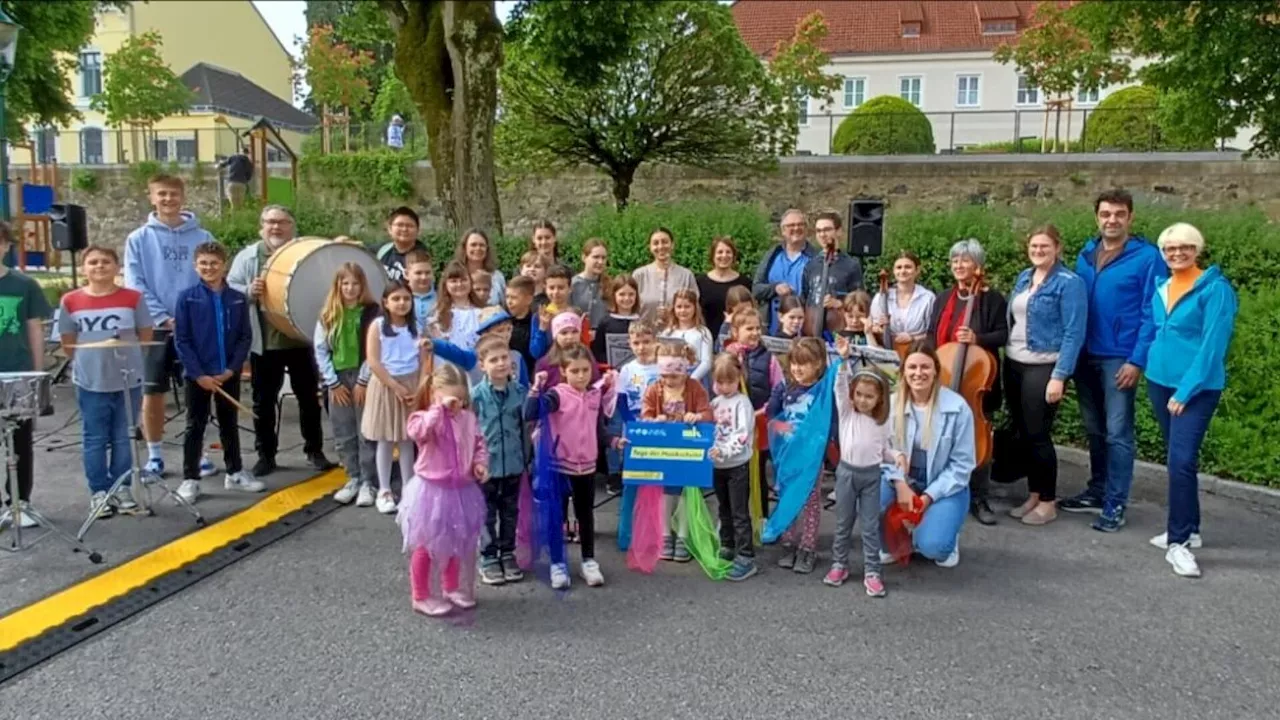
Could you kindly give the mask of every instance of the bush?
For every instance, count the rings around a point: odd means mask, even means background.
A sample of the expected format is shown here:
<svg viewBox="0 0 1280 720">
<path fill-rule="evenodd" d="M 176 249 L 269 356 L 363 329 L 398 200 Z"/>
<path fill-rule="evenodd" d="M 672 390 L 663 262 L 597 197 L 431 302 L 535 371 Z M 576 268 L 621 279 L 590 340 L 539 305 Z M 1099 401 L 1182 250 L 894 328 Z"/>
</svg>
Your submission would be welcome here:
<svg viewBox="0 0 1280 720">
<path fill-rule="evenodd" d="M 1105 98 L 1088 117 L 1083 136 L 1086 151 L 1169 151 L 1212 150 L 1216 144 L 1213 131 L 1196 122 L 1187 122 L 1181 116 L 1195 111 L 1194 105 L 1189 105 L 1185 96 L 1166 95 L 1151 87 L 1140 85 L 1122 89 Z"/>
<path fill-rule="evenodd" d="M 935 150 L 932 124 L 923 112 L 906 100 L 893 96 L 878 96 L 867 101 L 841 122 L 832 140 L 832 153 L 846 155 L 933 154 Z"/>
<path fill-rule="evenodd" d="M 373 202 L 387 198 L 410 199 L 414 190 L 409 166 L 415 159 L 412 155 L 388 149 L 361 152 L 324 154 L 304 154 L 299 163 L 299 172 L 312 187 L 327 187 L 353 193 L 360 199 Z"/>
<path fill-rule="evenodd" d="M 77 169 L 71 171 L 70 183 L 72 188 L 77 191 L 89 194 L 96 194 L 100 189 L 98 174 L 92 171 Z"/>
</svg>

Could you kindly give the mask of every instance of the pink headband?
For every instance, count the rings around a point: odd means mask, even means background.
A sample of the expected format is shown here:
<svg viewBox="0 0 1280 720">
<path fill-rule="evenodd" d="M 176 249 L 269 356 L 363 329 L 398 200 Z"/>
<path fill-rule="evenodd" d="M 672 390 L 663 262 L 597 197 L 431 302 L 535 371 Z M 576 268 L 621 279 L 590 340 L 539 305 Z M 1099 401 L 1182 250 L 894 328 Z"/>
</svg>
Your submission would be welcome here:
<svg viewBox="0 0 1280 720">
<path fill-rule="evenodd" d="M 552 336 L 558 335 L 562 331 L 566 329 L 572 329 L 580 332 L 582 325 L 582 317 L 572 312 L 564 312 L 555 316 L 551 323 Z"/>
<path fill-rule="evenodd" d="M 687 374 L 689 370 L 689 364 L 687 360 L 683 358 L 670 356 L 663 356 L 658 358 L 657 366 L 661 375 L 678 374 Z"/>
</svg>

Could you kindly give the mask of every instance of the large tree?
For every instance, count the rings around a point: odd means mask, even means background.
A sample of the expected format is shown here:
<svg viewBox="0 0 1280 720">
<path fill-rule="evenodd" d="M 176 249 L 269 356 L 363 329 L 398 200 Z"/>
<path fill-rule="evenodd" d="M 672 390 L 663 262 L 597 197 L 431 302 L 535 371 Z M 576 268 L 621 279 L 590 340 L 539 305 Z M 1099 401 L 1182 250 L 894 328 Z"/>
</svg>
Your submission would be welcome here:
<svg viewBox="0 0 1280 720">
<path fill-rule="evenodd" d="M 127 125 L 148 129 L 164 118 L 178 114 L 186 114 L 193 96 L 192 91 L 177 77 L 161 54 L 162 38 L 157 32 L 152 31 L 127 38 L 116 51 L 107 56 L 103 71 L 103 91 L 91 98 L 91 108 L 104 114 L 108 125 L 117 129 Z M 151 143 L 145 143 L 144 148 L 150 148 Z"/>
<path fill-rule="evenodd" d="M 364 75 L 373 61 L 371 53 L 354 49 L 336 40 L 332 28 L 326 24 L 310 27 L 307 41 L 302 45 L 301 60 L 297 63 L 295 85 L 301 82 L 301 73 L 305 70 L 305 79 L 310 88 L 310 98 L 320 106 L 323 121 L 325 151 L 330 151 L 328 130 L 333 110 L 341 108 L 347 118 L 363 112 L 370 100 L 370 83 Z M 347 149 L 350 149 L 350 123 L 344 123 Z"/>
<path fill-rule="evenodd" d="M 378 0 L 387 13 L 396 37 L 395 68 L 416 104 L 427 128 L 429 158 L 434 171 L 437 195 L 448 219 L 456 227 L 480 227 L 496 233 L 502 230 L 494 161 L 493 134 L 498 101 L 497 76 L 503 61 L 503 31 L 492 0 Z"/>
<path fill-rule="evenodd" d="M 826 57 L 816 48 L 826 30 L 819 14 L 802 21 L 795 39 L 776 48 L 769 68 L 743 44 L 728 7 L 704 0 L 584 0 L 576 3 L 534 2 L 523 5 L 508 34 L 507 61 L 502 73 L 503 114 L 498 132 L 503 161 L 523 170 L 588 163 L 611 176 L 616 207 L 626 207 L 637 168 L 645 163 L 660 162 L 708 167 L 769 167 L 794 148 L 797 131 L 796 99 L 805 96 L 828 97 L 838 80 L 820 73 Z"/>
<path fill-rule="evenodd" d="M 1092 43 L 1102 51 L 1121 53 L 1150 60 L 1136 71 L 1139 79 L 1168 95 L 1162 107 L 1162 121 L 1171 124 L 1175 135 L 1186 137 L 1224 137 L 1248 127 L 1257 128 L 1252 150 L 1263 157 L 1280 153 L 1280 94 L 1276 90 L 1276 80 L 1280 75 L 1280 4 L 1275 0 L 1110 0 L 1074 4 L 1066 13 L 1070 21 L 1086 33 Z"/>
<path fill-rule="evenodd" d="M 308 0 L 304 10 L 308 31 L 320 25 L 332 28 L 333 40 L 360 52 L 366 53 L 373 61 L 361 70 L 361 76 L 368 82 L 371 94 L 375 98 L 381 90 L 381 85 L 394 58 L 395 42 L 385 12 L 376 3 L 365 0 Z M 322 110 L 309 93 L 304 99 L 304 106 L 317 115 Z M 356 117 L 362 120 L 374 119 L 370 113 L 372 107 L 368 106 L 363 110 L 356 112 Z"/>
</svg>

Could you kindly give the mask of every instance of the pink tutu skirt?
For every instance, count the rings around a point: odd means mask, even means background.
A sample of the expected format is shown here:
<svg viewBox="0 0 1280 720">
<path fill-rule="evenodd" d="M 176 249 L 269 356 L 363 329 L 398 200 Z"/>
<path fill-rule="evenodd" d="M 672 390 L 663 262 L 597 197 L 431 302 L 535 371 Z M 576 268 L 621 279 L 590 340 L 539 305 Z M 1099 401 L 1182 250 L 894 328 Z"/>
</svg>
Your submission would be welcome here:
<svg viewBox="0 0 1280 720">
<path fill-rule="evenodd" d="M 423 548 L 434 558 L 467 557 L 477 551 L 486 516 L 486 503 L 480 486 L 471 478 L 451 479 L 440 484 L 426 481 L 415 475 L 405 487 L 399 506 L 397 521 L 403 534 L 403 549 L 407 552 L 415 548 Z"/>
</svg>

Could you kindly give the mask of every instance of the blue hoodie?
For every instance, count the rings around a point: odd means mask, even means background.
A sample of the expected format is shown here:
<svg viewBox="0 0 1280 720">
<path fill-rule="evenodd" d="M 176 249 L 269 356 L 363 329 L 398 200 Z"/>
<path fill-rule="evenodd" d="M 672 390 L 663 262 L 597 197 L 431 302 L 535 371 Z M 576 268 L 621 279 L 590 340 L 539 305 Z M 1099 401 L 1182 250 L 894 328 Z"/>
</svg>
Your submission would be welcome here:
<svg viewBox="0 0 1280 720">
<path fill-rule="evenodd" d="M 1121 252 L 1099 272 L 1095 268 L 1095 256 L 1101 241 L 1097 237 L 1089 239 L 1077 258 L 1075 271 L 1085 283 L 1088 293 L 1088 321 L 1083 353 L 1102 358 L 1123 358 L 1126 362 L 1143 369 L 1146 365 L 1148 352 L 1154 333 L 1151 321 L 1151 300 L 1157 279 L 1168 277 L 1168 270 L 1159 250 L 1142 236 L 1129 237 Z"/>
<path fill-rule="evenodd" d="M 1233 332 L 1238 305 L 1234 290 L 1216 266 L 1210 266 L 1171 309 L 1167 309 L 1169 279 L 1160 281 L 1151 302 L 1155 333 L 1145 374 L 1149 381 L 1174 389 L 1173 399 L 1185 405 L 1199 392 L 1207 390 L 1222 390 L 1225 386 L 1225 358 Z"/>
<path fill-rule="evenodd" d="M 182 211 L 183 224 L 173 229 L 159 220 L 154 212 L 150 214 L 146 223 L 129 235 L 125 243 L 124 260 L 125 286 L 141 292 L 157 328 L 174 317 L 180 292 L 200 282 L 194 266 L 194 249 L 200 244 L 214 240 L 213 236 L 201 227 L 193 212 Z"/>
</svg>

